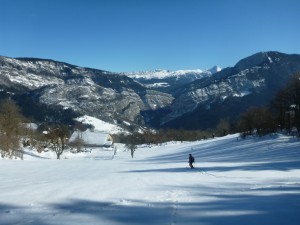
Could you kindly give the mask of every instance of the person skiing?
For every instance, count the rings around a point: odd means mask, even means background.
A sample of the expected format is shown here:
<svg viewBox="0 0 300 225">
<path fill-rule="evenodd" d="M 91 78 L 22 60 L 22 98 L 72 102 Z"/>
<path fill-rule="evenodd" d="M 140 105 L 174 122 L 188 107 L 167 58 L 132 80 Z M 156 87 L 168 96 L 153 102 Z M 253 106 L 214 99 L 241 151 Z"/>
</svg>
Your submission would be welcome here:
<svg viewBox="0 0 300 225">
<path fill-rule="evenodd" d="M 193 156 L 191 155 L 193 154 L 189 154 L 189 166 L 193 169 L 194 168 L 193 164 L 195 160 Z"/>
</svg>

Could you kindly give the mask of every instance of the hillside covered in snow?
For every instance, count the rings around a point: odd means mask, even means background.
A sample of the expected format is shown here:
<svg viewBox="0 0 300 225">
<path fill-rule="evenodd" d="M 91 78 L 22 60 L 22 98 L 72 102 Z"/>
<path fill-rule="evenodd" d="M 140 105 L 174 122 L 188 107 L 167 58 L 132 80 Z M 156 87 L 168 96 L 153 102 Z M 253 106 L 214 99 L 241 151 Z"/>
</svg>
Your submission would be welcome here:
<svg viewBox="0 0 300 225">
<path fill-rule="evenodd" d="M 10 160 L 0 159 L 0 225 L 24 224 L 29 225 L 63 225 L 102 224 L 109 225 L 166 224 L 189 225 L 198 224 L 221 225 L 267 225 L 298 225 L 300 220 L 300 144 L 299 139 L 278 134 L 262 138 L 252 137 L 240 140 L 239 135 L 229 135 L 224 137 L 194 142 L 171 142 L 156 146 L 139 146 L 132 160 L 129 152 L 121 145 L 116 145 L 117 152 L 115 156 L 113 149 L 92 148 L 80 153 L 65 152 L 60 160 L 56 160 L 54 153 L 48 152 L 38 153 L 30 149 L 25 149 L 24 160 Z M 195 170 L 188 168 L 187 157 L 190 152 L 196 157 Z"/>
</svg>

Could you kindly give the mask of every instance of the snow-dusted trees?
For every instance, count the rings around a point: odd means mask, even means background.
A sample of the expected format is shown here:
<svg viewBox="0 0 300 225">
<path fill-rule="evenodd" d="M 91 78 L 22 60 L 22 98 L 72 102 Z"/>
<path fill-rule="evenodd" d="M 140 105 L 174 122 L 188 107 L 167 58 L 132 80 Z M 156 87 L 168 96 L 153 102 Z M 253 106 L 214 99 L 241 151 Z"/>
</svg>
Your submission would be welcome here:
<svg viewBox="0 0 300 225">
<path fill-rule="evenodd" d="M 13 157 L 13 156 L 21 158 L 23 157 L 22 152 L 20 145 L 20 142 L 22 130 L 22 122 L 24 118 L 23 117 L 18 107 L 14 101 L 10 100 L 4 100 L 0 105 L 0 146 L 1 156 L 4 157 L 6 156 Z"/>
</svg>

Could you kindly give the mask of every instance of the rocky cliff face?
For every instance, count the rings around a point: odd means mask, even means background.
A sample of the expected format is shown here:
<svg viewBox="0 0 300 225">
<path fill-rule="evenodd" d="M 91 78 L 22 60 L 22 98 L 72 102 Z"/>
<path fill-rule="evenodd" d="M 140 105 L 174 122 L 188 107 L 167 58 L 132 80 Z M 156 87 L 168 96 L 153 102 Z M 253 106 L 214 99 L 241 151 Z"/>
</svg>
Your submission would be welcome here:
<svg viewBox="0 0 300 225">
<path fill-rule="evenodd" d="M 140 114 L 140 110 L 149 110 L 156 109 L 170 105 L 173 99 L 171 95 L 147 89 L 142 85 L 126 76 L 105 71 L 79 67 L 64 63 L 51 60 L 46 60 L 26 58 L 15 59 L 4 57 L 0 57 L 0 89 L 4 92 L 11 92 L 17 95 L 29 94 L 32 100 L 50 107 L 53 106 L 72 110 L 79 113 L 88 115 L 103 119 L 103 120 L 113 122 L 117 120 L 122 120 L 142 124 L 144 123 L 143 119 Z"/>
</svg>

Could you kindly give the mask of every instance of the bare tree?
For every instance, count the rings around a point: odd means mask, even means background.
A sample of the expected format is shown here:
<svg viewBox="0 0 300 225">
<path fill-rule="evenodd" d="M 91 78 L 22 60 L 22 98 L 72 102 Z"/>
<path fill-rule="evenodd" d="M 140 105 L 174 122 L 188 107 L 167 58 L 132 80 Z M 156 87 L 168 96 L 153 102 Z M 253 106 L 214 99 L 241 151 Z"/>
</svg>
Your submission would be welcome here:
<svg viewBox="0 0 300 225">
<path fill-rule="evenodd" d="M 47 135 L 48 140 L 49 138 L 50 144 L 50 148 L 56 153 L 57 157 L 57 159 L 60 159 L 60 157 L 66 148 L 66 142 L 69 132 L 69 131 L 68 127 L 64 125 L 60 125 L 51 129 Z"/>
<path fill-rule="evenodd" d="M 0 105 L 0 143 L 1 155 L 3 158 L 6 154 L 7 155 L 11 157 L 15 156 L 21 158 L 23 158 L 22 149 L 21 151 L 20 143 L 22 127 L 22 122 L 24 119 L 18 107 L 14 101 L 10 100 L 4 100 Z"/>
<path fill-rule="evenodd" d="M 137 145 L 136 145 L 132 143 L 128 143 L 124 146 L 129 149 L 131 153 L 131 157 L 133 158 L 134 157 L 134 153 L 137 148 Z"/>
<path fill-rule="evenodd" d="M 125 143 L 125 147 L 130 150 L 131 154 L 132 159 L 134 157 L 134 153 L 137 148 L 137 145 L 142 143 L 141 139 L 140 138 L 140 134 L 136 132 L 130 135 L 126 136 Z"/>
<path fill-rule="evenodd" d="M 230 131 L 231 127 L 230 129 L 230 124 L 227 119 L 221 119 L 219 123 L 216 128 L 217 135 L 219 136 L 223 136 L 227 135 Z"/>
<path fill-rule="evenodd" d="M 77 135 L 74 141 L 74 145 L 76 146 L 77 152 L 81 152 L 84 145 L 84 140 L 82 136 L 82 132 L 85 130 L 85 126 L 81 123 L 76 123 L 75 126 L 75 128 Z"/>
<path fill-rule="evenodd" d="M 77 135 L 74 141 L 74 145 L 76 146 L 76 149 L 78 153 L 81 152 L 84 145 L 84 141 L 82 135 L 82 131 L 78 130 L 76 130 Z"/>
</svg>

